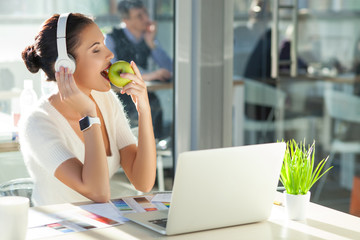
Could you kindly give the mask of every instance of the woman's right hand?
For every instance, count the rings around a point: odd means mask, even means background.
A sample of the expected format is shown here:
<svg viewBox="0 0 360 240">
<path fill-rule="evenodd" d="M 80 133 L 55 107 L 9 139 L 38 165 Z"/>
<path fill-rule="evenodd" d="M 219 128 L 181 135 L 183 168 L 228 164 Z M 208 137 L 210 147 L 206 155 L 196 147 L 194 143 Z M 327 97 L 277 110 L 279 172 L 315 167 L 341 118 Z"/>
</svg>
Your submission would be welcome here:
<svg viewBox="0 0 360 240">
<path fill-rule="evenodd" d="M 55 77 L 57 82 L 60 95 L 61 101 L 65 102 L 68 105 L 81 115 L 81 117 L 87 116 L 91 116 L 93 117 L 97 116 L 95 103 L 90 99 L 90 97 L 83 93 L 77 86 L 72 74 L 68 73 L 68 69 L 60 66 L 60 71 L 55 73 Z"/>
</svg>

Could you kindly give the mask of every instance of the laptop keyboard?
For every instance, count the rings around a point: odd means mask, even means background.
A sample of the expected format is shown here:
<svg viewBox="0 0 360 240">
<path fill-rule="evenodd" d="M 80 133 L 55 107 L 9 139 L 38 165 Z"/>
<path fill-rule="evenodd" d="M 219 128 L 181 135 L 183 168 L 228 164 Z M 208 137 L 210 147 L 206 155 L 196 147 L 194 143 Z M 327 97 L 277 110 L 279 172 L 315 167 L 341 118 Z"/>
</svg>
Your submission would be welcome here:
<svg viewBox="0 0 360 240">
<path fill-rule="evenodd" d="M 167 220 L 167 218 L 162 218 L 164 219 L 149 220 L 149 222 L 150 222 L 157 225 L 162 227 L 165 228 L 166 228 Z"/>
</svg>

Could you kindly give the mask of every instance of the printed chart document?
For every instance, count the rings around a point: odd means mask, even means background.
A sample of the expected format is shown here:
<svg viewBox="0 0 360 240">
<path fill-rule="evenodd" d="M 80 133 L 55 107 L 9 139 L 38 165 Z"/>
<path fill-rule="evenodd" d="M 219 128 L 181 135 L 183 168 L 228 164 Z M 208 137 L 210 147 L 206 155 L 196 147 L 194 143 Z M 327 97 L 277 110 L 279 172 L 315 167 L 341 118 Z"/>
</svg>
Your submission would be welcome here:
<svg viewBox="0 0 360 240">
<path fill-rule="evenodd" d="M 45 215 L 45 213 L 37 212 L 31 208 L 31 221 L 29 221 L 27 235 L 27 239 L 38 239 L 44 237 L 49 237 L 74 232 L 84 231 L 92 229 L 101 228 L 112 226 L 120 224 L 119 222 L 113 220 L 93 213 L 82 209 L 80 207 L 74 206 L 73 208 L 63 211 Z"/>
<path fill-rule="evenodd" d="M 67 210 L 50 214 L 38 211 L 35 209 L 30 209 L 29 214 L 29 221 L 27 239 L 38 239 L 44 237 L 49 237 L 74 232 L 84 231 L 99 228 L 103 228 L 122 224 L 128 221 L 128 219 L 124 217 L 124 214 L 135 212 L 141 212 L 163 210 L 169 208 L 171 199 L 171 193 L 157 193 L 159 194 L 154 194 L 121 198 L 112 200 L 108 203 L 96 203 L 74 206 Z"/>
<path fill-rule="evenodd" d="M 108 218 L 118 222 L 121 223 L 123 223 L 127 221 L 127 219 L 123 217 L 122 212 L 120 212 L 118 208 L 111 202 L 109 203 L 101 203 L 84 205 L 80 206 L 81 208 L 85 210 Z M 129 212 L 132 212 L 132 209 L 129 209 Z"/>
<path fill-rule="evenodd" d="M 113 220 L 122 223 L 123 223 L 129 220 L 123 216 L 128 213 L 139 212 L 153 211 L 162 210 L 169 208 L 170 204 L 171 197 L 171 193 L 166 193 L 166 196 L 163 194 L 147 195 L 128 197 L 118 199 L 114 199 L 109 202 L 111 203 L 94 204 L 82 205 L 81 208 L 85 210 L 99 215 Z"/>
</svg>

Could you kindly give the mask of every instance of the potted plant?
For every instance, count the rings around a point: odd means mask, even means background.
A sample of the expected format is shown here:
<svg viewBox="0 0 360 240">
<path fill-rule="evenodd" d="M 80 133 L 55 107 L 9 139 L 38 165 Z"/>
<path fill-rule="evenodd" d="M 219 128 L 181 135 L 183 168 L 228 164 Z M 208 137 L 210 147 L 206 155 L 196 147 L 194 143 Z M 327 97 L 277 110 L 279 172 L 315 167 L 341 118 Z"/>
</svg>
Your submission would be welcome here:
<svg viewBox="0 0 360 240">
<path fill-rule="evenodd" d="M 297 144 L 295 140 L 288 140 L 280 176 L 280 180 L 285 188 L 284 194 L 285 206 L 288 217 L 293 220 L 302 220 L 306 218 L 307 205 L 310 200 L 310 188 L 325 174 L 332 168 L 332 166 L 322 172 L 323 169 L 329 157 L 329 156 L 319 162 L 316 167 L 314 159 L 315 151 L 315 140 L 307 149 L 305 143 L 306 142 Z"/>
</svg>

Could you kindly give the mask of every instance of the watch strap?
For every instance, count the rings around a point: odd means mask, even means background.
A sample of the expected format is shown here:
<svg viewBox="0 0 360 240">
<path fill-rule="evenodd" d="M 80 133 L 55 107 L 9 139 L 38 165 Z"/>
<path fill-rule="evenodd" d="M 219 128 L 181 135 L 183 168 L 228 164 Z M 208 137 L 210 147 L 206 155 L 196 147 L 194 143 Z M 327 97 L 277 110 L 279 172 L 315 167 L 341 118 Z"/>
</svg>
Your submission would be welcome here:
<svg viewBox="0 0 360 240">
<path fill-rule="evenodd" d="M 79 120 L 79 123 L 81 131 L 84 131 L 88 129 L 94 124 L 101 124 L 100 119 L 98 117 L 94 117 L 86 116 L 85 117 Z"/>
</svg>

